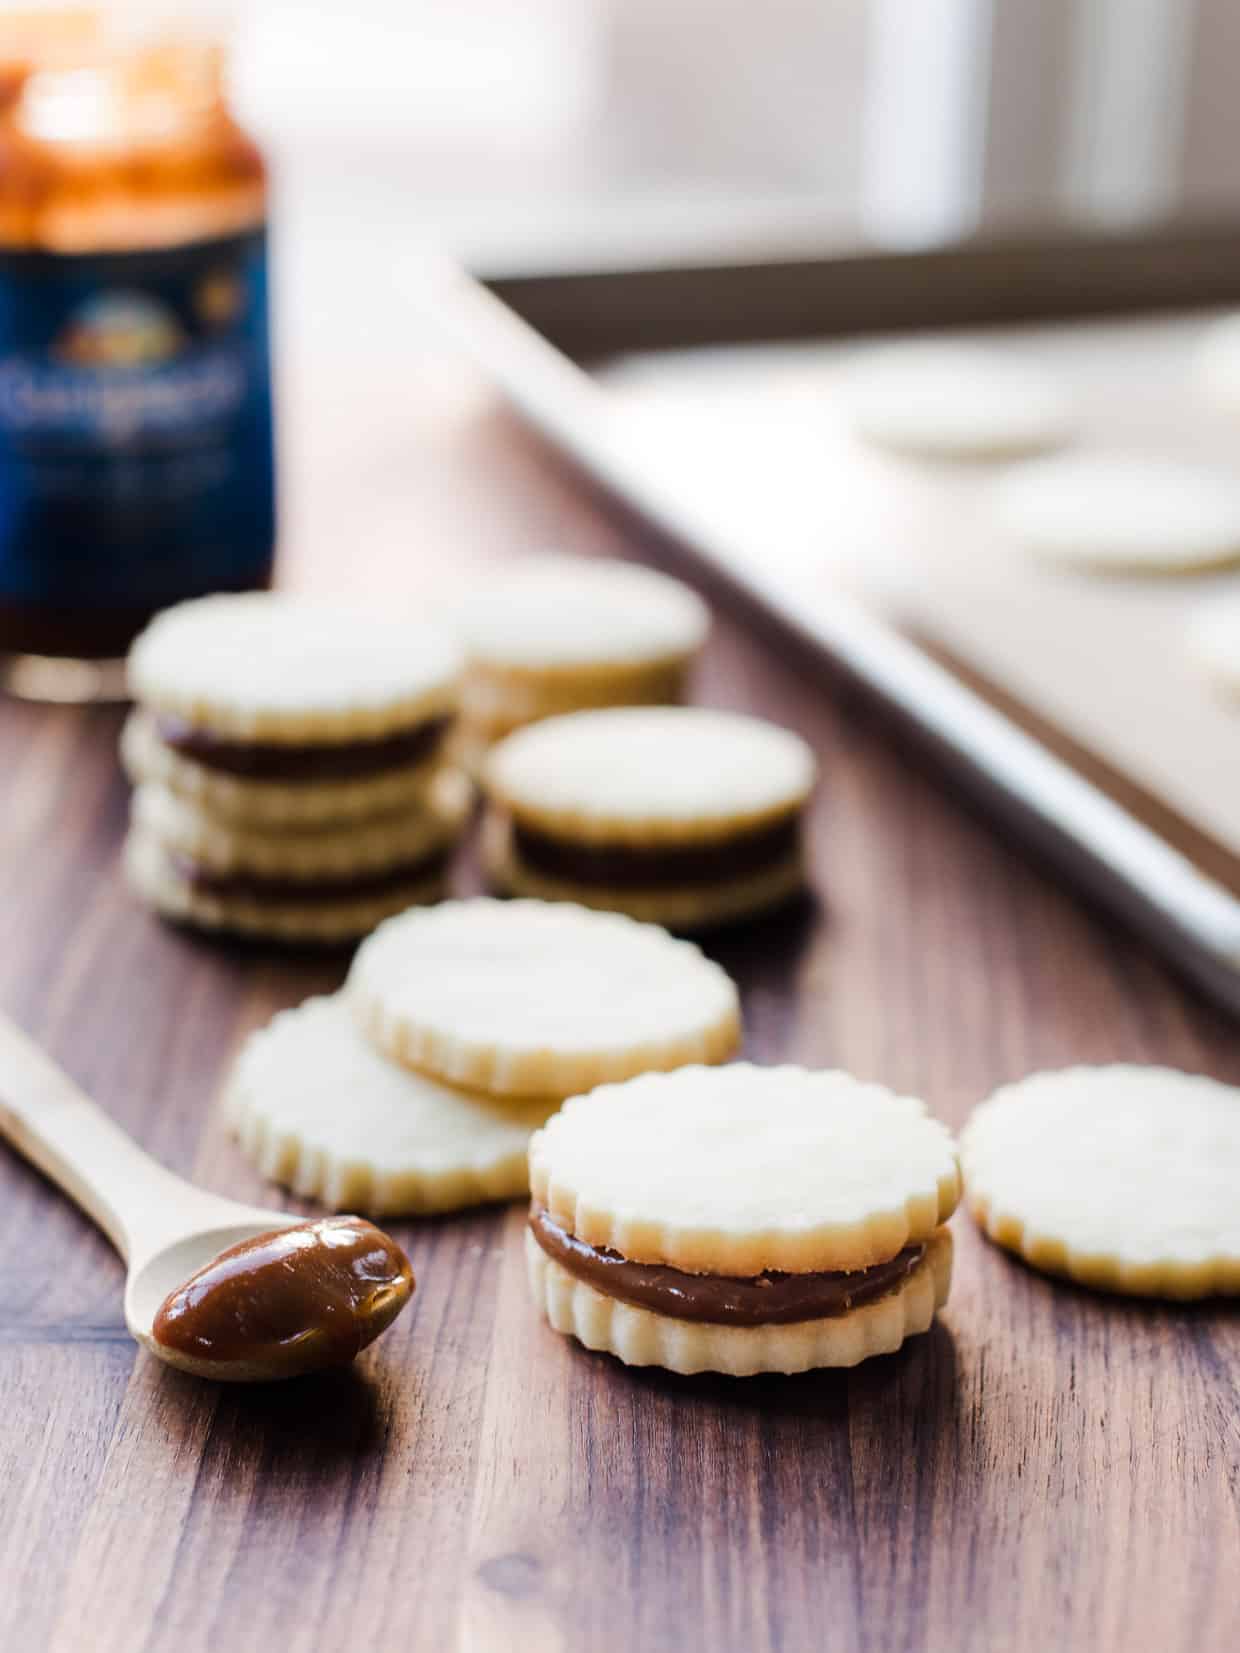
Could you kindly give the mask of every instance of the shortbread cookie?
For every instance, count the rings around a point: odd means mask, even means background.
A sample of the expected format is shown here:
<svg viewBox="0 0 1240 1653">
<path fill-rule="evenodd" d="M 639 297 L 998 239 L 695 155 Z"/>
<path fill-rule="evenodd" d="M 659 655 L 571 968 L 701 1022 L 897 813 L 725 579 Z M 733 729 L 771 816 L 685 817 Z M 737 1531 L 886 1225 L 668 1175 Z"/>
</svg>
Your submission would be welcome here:
<svg viewBox="0 0 1240 1653">
<path fill-rule="evenodd" d="M 804 887 L 801 816 L 816 777 L 813 755 L 799 736 L 758 719 L 697 708 L 628 708 L 563 716 L 518 732 L 494 748 L 481 777 L 490 803 L 484 834 L 484 863 L 492 886 L 507 893 L 580 903 L 683 929 L 695 929 L 752 915 L 788 899 Z"/>
<path fill-rule="evenodd" d="M 278 941 L 335 944 L 357 940 L 385 919 L 414 906 L 441 900 L 446 892 L 446 872 L 442 867 L 417 877 L 385 877 L 370 884 L 355 879 L 341 886 L 290 881 L 286 890 L 277 891 L 274 881 L 224 887 L 192 874 L 192 869 L 145 829 L 132 828 L 125 841 L 124 858 L 125 873 L 134 892 L 166 917 L 203 928 Z"/>
<path fill-rule="evenodd" d="M 530 1142 L 531 1207 L 527 1257 L 532 1295 L 553 1326 L 635 1365 L 659 1364 L 684 1373 L 711 1370 L 739 1375 L 847 1364 L 899 1347 L 905 1337 L 927 1329 L 950 1284 L 951 1241 L 945 1225 L 959 1198 L 959 1177 L 950 1134 L 917 1102 L 839 1073 L 736 1065 L 648 1075 L 569 1101 Z"/>
<path fill-rule="evenodd" d="M 277 1016 L 242 1047 L 224 1093 L 223 1107 L 245 1153 L 263 1174 L 300 1196 L 316 1199 L 333 1208 L 389 1217 L 446 1211 L 522 1195 L 528 1187 L 527 1148 L 530 1135 L 559 1104 L 542 1099 L 505 1101 L 450 1087 L 384 1060 L 363 1036 L 343 995 L 312 999 Z"/>
<path fill-rule="evenodd" d="M 961 1151 L 969 1208 L 987 1235 L 1037 1268 L 1106 1291 L 1183 1300 L 1240 1292 L 1240 1090 L 1206 1078 L 1163 1068 L 1120 1065 L 1042 1073 L 1003 1088 L 974 1111 L 961 1137 Z"/>
<path fill-rule="evenodd" d="M 1136 454 L 1132 455 L 1082 455 L 1030 462 L 995 485 L 993 504 L 998 523 L 1014 541 L 1042 557 L 1103 572 L 1175 574 L 1231 563 L 1240 557 L 1240 483 L 1223 471 Z"/>
<path fill-rule="evenodd" d="M 347 985 L 361 1024 L 384 1054 L 449 1082 L 504 1095 L 569 1096 L 610 1080 L 694 1062 L 723 1062 L 736 1051 L 740 1031 L 738 996 L 731 979 L 696 948 L 651 926 L 569 905 L 477 899 L 450 903 L 386 923 L 358 950 Z"/>
<path fill-rule="evenodd" d="M 709 628 L 709 612 L 699 597 L 681 582 L 643 567 L 616 561 L 544 554 L 521 562 L 482 581 L 453 614 L 466 648 L 469 670 L 462 704 L 466 725 L 477 740 L 495 739 L 529 721 L 582 708 L 675 701 L 682 697 L 687 670 L 703 645 Z"/>
<path fill-rule="evenodd" d="M 455 644 L 439 633 L 384 609 L 361 609 L 341 600 L 280 593 L 208 596 L 178 605 L 159 614 L 134 643 L 127 667 L 133 697 L 162 716 L 210 732 L 223 744 L 292 746 L 375 742 L 452 713 L 462 661 Z"/>
<path fill-rule="evenodd" d="M 1073 420 L 1069 398 L 1054 380 L 1036 368 L 996 352 L 961 346 L 917 343 L 879 348 L 859 353 L 847 364 L 839 384 L 839 395 L 852 426 L 866 441 L 904 453 L 932 458 L 991 459 L 1039 451 L 1061 444 L 1071 435 Z"/>
<path fill-rule="evenodd" d="M 139 785 L 132 798 L 131 815 L 134 826 L 159 840 L 165 848 L 197 869 L 223 878 L 274 879 L 285 884 L 420 875 L 429 860 L 440 858 L 461 838 L 471 806 L 473 788 L 460 772 L 441 769 L 420 808 L 309 830 L 270 830 L 221 819 L 154 783 Z"/>
<path fill-rule="evenodd" d="M 421 759 L 368 776 L 349 779 L 286 782 L 251 778 L 222 771 L 176 751 L 159 736 L 153 716 L 139 709 L 130 714 L 121 733 L 121 758 L 128 776 L 137 784 L 150 783 L 163 787 L 207 813 L 240 827 L 305 829 L 423 807 L 444 765 Z"/>
</svg>

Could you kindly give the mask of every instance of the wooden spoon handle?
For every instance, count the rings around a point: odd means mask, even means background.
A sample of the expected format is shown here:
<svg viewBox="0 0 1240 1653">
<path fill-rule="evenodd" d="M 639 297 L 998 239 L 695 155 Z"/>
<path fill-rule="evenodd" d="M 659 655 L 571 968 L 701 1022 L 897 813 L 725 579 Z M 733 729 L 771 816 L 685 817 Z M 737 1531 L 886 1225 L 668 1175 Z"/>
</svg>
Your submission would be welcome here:
<svg viewBox="0 0 1240 1653">
<path fill-rule="evenodd" d="M 185 1197 L 196 1198 L 200 1193 L 150 1158 L 36 1046 L 8 1020 L 0 1016 L 0 1135 L 49 1177 L 97 1223 L 127 1261 L 141 1238 L 167 1225 L 167 1214 L 184 1208 Z"/>
</svg>

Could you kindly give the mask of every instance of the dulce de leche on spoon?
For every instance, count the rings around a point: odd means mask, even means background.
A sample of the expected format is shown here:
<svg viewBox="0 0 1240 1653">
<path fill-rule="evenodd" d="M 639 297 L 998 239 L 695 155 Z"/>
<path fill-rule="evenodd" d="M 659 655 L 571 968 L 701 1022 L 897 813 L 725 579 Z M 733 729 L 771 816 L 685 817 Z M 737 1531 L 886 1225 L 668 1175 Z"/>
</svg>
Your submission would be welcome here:
<svg viewBox="0 0 1240 1653">
<path fill-rule="evenodd" d="M 123 1311 L 129 1331 L 150 1353 L 182 1370 L 219 1381 L 265 1381 L 348 1363 L 389 1326 L 412 1296 L 414 1281 L 407 1257 L 391 1239 L 367 1221 L 347 1216 L 307 1222 L 263 1208 L 246 1206 L 199 1189 L 152 1160 L 13 1025 L 0 1016 L 0 1134 L 62 1188 L 105 1232 L 128 1265 Z"/>
<path fill-rule="evenodd" d="M 349 1363 L 389 1326 L 414 1292 L 413 1275 L 406 1255 L 386 1234 L 361 1217 L 341 1216 L 302 1223 L 246 1239 L 221 1252 L 169 1295 L 153 1318 L 153 1340 L 171 1356 L 191 1360 L 199 1371 L 212 1364 L 259 1366 L 271 1377 Z"/>
</svg>

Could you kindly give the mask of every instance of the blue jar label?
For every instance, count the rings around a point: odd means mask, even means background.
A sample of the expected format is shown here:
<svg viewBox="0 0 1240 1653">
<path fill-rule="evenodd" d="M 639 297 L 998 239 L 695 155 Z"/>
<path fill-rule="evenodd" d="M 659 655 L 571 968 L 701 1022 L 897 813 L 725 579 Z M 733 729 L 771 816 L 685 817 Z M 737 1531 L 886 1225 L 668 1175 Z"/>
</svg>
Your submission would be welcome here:
<svg viewBox="0 0 1240 1653">
<path fill-rule="evenodd" d="M 274 488 L 265 234 L 259 232 L 149 252 L 72 255 L 28 251 L 0 253 L 0 600 L 56 608 L 151 608 L 208 591 L 263 583 L 269 570 L 274 539 Z"/>
</svg>

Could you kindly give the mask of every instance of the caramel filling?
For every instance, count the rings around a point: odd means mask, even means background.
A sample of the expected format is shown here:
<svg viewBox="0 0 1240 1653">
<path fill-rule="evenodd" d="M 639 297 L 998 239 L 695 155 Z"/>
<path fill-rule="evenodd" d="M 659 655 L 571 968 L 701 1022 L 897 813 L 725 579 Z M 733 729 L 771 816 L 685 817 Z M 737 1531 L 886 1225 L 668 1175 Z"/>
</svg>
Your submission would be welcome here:
<svg viewBox="0 0 1240 1653">
<path fill-rule="evenodd" d="M 205 728 L 168 714 L 156 719 L 157 734 L 167 747 L 211 770 L 248 779 L 296 784 L 365 778 L 391 770 L 415 765 L 437 753 L 453 720 L 445 714 L 395 734 L 376 739 L 300 745 L 229 740 Z"/>
<path fill-rule="evenodd" d="M 244 872 L 221 873 L 203 866 L 189 857 L 173 854 L 172 859 L 177 876 L 197 892 L 222 899 L 262 903 L 314 904 L 380 897 L 444 874 L 451 855 L 451 847 L 441 847 L 418 859 L 404 862 L 378 872 L 363 872 L 353 876 L 294 879 Z"/>
<path fill-rule="evenodd" d="M 298 1369 L 347 1363 L 384 1330 L 411 1295 L 415 1284 L 407 1257 L 387 1235 L 361 1218 L 336 1216 L 276 1230 L 226 1249 L 165 1300 L 153 1323 L 154 1340 L 166 1348 L 203 1361 L 287 1366 Z"/>
<path fill-rule="evenodd" d="M 792 1273 L 770 1271 L 748 1278 L 689 1273 L 663 1265 L 634 1262 L 609 1249 L 592 1247 L 566 1231 L 543 1207 L 532 1206 L 529 1219 L 530 1228 L 540 1247 L 569 1273 L 611 1297 L 676 1319 L 747 1328 L 841 1316 L 898 1288 L 923 1260 L 925 1245 L 910 1245 L 887 1261 L 859 1271 Z"/>
<path fill-rule="evenodd" d="M 527 868 L 573 882 L 619 888 L 654 888 L 714 884 L 757 874 L 777 865 L 797 852 L 801 822 L 796 814 L 764 828 L 722 840 L 682 846 L 637 847 L 626 845 L 602 845 L 571 842 L 513 822 L 513 850 Z"/>
</svg>

